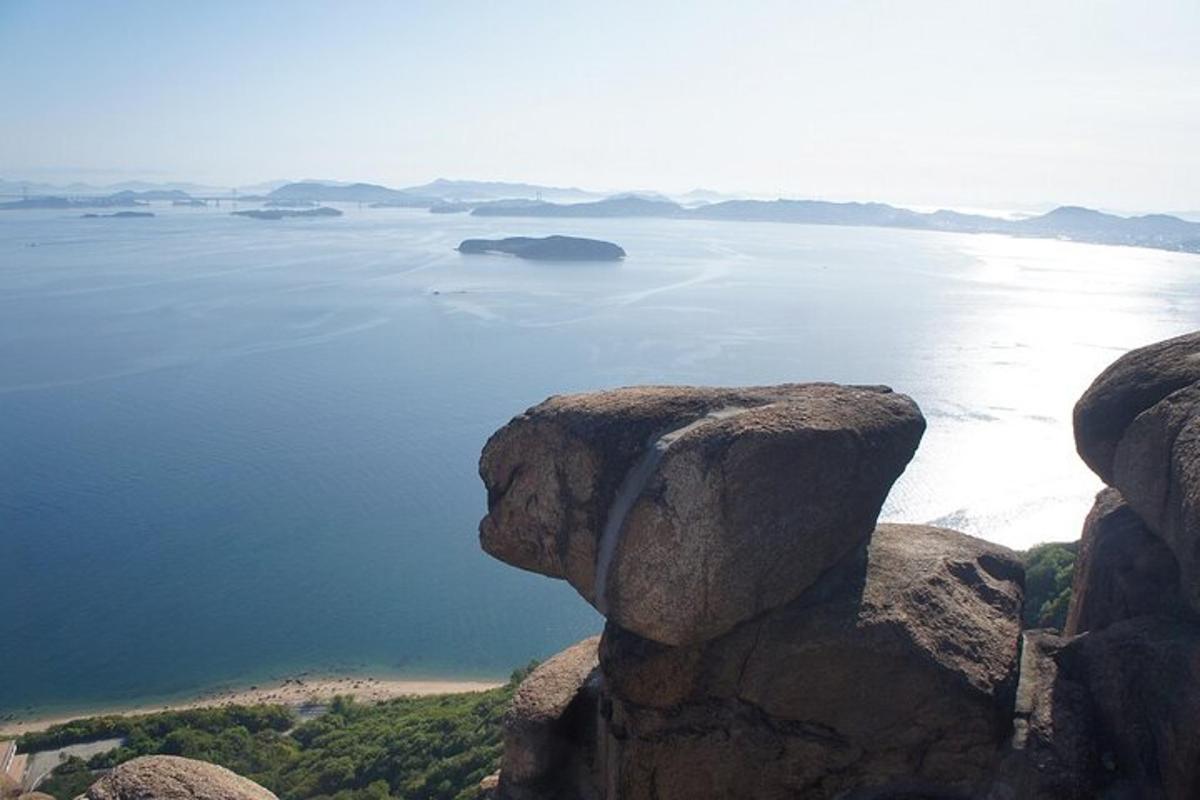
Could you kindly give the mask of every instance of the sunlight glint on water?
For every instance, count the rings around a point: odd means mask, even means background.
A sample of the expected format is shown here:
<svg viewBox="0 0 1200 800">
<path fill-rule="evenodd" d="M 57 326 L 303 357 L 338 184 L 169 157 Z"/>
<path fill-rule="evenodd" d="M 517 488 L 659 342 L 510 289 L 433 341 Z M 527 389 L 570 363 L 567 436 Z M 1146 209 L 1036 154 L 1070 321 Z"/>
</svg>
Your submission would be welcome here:
<svg viewBox="0 0 1200 800">
<path fill-rule="evenodd" d="M 1016 547 L 1077 535 L 1097 483 L 1072 453 L 1070 407 L 1095 374 L 1125 349 L 1200 327 L 1200 257 L 1145 250 L 892 230 L 659 220 L 502 220 L 347 207 L 343 219 L 263 223 L 208 210 L 157 209 L 154 220 L 83 220 L 59 211 L 0 215 L 0 562 L 0 641 L 22 641 L 22 658 L 0 662 L 0 710 L 26 704 L 76 706 L 184 694 L 215 683 L 257 680 L 297 669 L 343 669 L 420 676 L 500 675 L 598 629 L 598 618 L 567 586 L 493 563 L 479 551 L 474 530 L 485 501 L 474 464 L 490 431 L 548 394 L 639 383 L 754 384 L 815 380 L 888 384 L 915 397 L 930 421 L 926 440 L 884 509 L 888 519 L 939 522 Z M 631 255 L 620 265 L 539 264 L 498 257 L 462 257 L 452 250 L 463 237 L 549 234 L 594 236 L 620 243 Z"/>
</svg>

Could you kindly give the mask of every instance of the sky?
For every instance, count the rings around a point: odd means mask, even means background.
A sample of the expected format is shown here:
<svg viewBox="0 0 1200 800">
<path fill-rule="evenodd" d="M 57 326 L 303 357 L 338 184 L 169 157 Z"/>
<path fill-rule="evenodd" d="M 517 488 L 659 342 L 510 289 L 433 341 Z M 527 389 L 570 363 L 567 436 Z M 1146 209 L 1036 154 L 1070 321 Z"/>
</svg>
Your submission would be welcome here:
<svg viewBox="0 0 1200 800">
<path fill-rule="evenodd" d="M 706 188 L 755 195 L 884 201 L 917 206 L 1008 208 L 1071 203 L 1117 210 L 1163 211 L 1200 209 L 1200 1 L 966 0 L 728 2 L 648 0 L 437 2 L 157 1 L 0 0 L 0 178 L 49 182 L 190 181 L 227 186 L 306 177 L 411 185 L 440 177 L 522 181 L 605 190 Z"/>
</svg>

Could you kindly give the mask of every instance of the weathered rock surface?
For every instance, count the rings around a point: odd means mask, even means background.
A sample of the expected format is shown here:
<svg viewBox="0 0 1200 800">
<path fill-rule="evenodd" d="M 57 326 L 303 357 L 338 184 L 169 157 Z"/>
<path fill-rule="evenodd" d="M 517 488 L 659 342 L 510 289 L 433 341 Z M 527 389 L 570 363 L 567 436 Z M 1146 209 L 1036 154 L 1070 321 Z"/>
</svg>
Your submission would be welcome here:
<svg viewBox="0 0 1200 800">
<path fill-rule="evenodd" d="M 479 529 L 484 550 L 513 565 L 567 580 L 590 602 L 620 626 L 665 644 L 687 644 L 718 636 L 743 621 L 793 599 L 870 535 L 888 490 L 910 460 L 924 430 L 924 419 L 911 399 L 884 388 L 811 384 L 741 389 L 650 387 L 554 397 L 513 420 L 487 442 L 479 468 L 488 490 L 488 512 Z"/>
<path fill-rule="evenodd" d="M 480 536 L 486 550 L 513 564 L 565 579 L 608 617 L 595 669 L 590 650 L 557 664 L 520 705 L 527 729 L 515 725 L 496 793 L 507 800 L 742 798 L 1030 800 L 1179 800 L 1200 796 L 1200 446 L 1200 333 L 1134 351 L 1104 372 L 1075 407 L 1077 448 L 1111 487 L 1100 493 L 1084 527 L 1066 635 L 1019 630 L 1024 569 L 1011 552 L 954 532 L 924 526 L 874 525 L 884 496 L 913 453 L 924 423 L 909 399 L 876 388 L 809 385 L 732 390 L 659 387 L 553 398 L 514 420 L 488 443 L 480 466 L 490 497 Z"/>
<path fill-rule="evenodd" d="M 479 786 L 479 792 L 480 800 L 494 800 L 499 796 L 499 792 L 501 773 L 497 771 L 481 779 Z"/>
<path fill-rule="evenodd" d="M 1016 680 L 1023 570 L 1015 556 L 1007 550 L 955 532 L 921 526 L 880 525 L 863 558 L 852 556 L 799 598 L 742 625 L 722 638 L 686 647 L 669 647 L 608 625 L 601 646 L 601 662 L 612 710 L 609 797 L 835 797 L 840 792 L 868 787 L 970 793 L 987 781 L 988 769 L 1007 735 Z"/>
<path fill-rule="evenodd" d="M 1200 797 L 1200 628 L 1188 622 L 1158 618 L 1138 618 L 1117 623 L 1102 631 L 1090 633 L 1073 640 L 1064 656 L 1071 661 L 1092 698 L 1102 762 L 1109 765 L 1112 778 L 1111 796 L 1175 800 Z"/>
<path fill-rule="evenodd" d="M 257 784 L 226 769 L 209 763 L 173 756 L 145 756 L 126 762 L 105 775 L 89 788 L 85 796 L 89 800 L 277 800 L 275 795 Z"/>
<path fill-rule="evenodd" d="M 582 766 L 585 773 L 591 769 L 590 749 L 595 740 L 595 701 L 597 696 L 599 635 L 578 643 L 539 665 L 518 687 L 504 722 L 504 770 L 500 780 L 500 788 L 509 798 L 552 796 L 567 798 L 572 784 L 587 786 L 595 783 L 575 774 L 576 767 Z"/>
<path fill-rule="evenodd" d="M 1105 627 L 1117 621 L 1145 615 L 1177 613 L 1181 605 L 1179 590 L 1179 565 L 1171 550 L 1150 531 L 1117 490 L 1108 488 L 1098 494 L 1092 510 L 1085 521 L 1073 579 L 1070 607 L 1064 632 L 1068 636 Z"/>
<path fill-rule="evenodd" d="M 1116 622 L 1106 628 L 1067 638 L 1036 631 L 1026 634 L 1016 708 L 1014 741 L 1000 768 L 987 800 L 1093 800 L 1178 800 L 1200 797 L 1200 742 L 1195 725 L 1200 718 L 1200 627 L 1191 622 L 1160 617 L 1142 617 Z"/>
<path fill-rule="evenodd" d="M 1200 614 L 1200 384 L 1195 384 L 1171 394 L 1138 416 L 1128 427 L 1118 446 L 1114 460 L 1114 485 L 1148 526 L 1164 540 L 1179 561 L 1181 588 L 1185 599 L 1196 612 Z"/>
<path fill-rule="evenodd" d="M 1109 485 L 1115 485 L 1113 463 L 1118 445 L 1126 430 L 1136 417 L 1172 393 L 1200 380 L 1200 331 L 1132 350 L 1120 358 L 1099 375 L 1077 403 L 1074 410 L 1074 425 L 1077 450 L 1082 459 Z"/>
</svg>

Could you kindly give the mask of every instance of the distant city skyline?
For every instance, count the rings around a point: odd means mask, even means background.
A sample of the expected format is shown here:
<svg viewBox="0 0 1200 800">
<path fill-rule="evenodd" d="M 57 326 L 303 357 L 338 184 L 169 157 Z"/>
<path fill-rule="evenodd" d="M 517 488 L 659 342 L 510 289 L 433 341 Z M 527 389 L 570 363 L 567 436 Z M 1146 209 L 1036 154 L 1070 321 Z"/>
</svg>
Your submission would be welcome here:
<svg viewBox="0 0 1200 800">
<path fill-rule="evenodd" d="M 603 191 L 650 189 L 678 194 L 698 187 L 732 194 L 881 201 L 912 206 L 1003 208 L 1075 204 L 1124 211 L 1189 211 L 1200 205 L 1200 3 L 1166 0 L 1133 6 L 1118 2 L 908 3 L 542 3 L 218 2 L 195 5 L 143 2 L 85 3 L 0 0 L 0 180 L 104 184 L 135 180 L 247 186 L 270 180 L 314 178 L 411 186 L 440 177 L 516 181 Z"/>
</svg>

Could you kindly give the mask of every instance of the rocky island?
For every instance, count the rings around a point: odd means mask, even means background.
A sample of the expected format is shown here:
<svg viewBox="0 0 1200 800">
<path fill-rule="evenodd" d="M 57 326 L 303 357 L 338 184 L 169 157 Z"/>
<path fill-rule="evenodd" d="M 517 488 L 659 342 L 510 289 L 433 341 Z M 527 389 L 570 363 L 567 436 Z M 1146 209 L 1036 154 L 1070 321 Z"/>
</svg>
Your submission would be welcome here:
<svg viewBox="0 0 1200 800">
<path fill-rule="evenodd" d="M 463 254 L 506 254 L 530 260 L 597 261 L 615 261 L 625 257 L 626 253 L 620 246 L 606 241 L 555 235 L 542 238 L 516 237 L 495 240 L 481 239 L 466 239 L 456 249 Z"/>
</svg>

